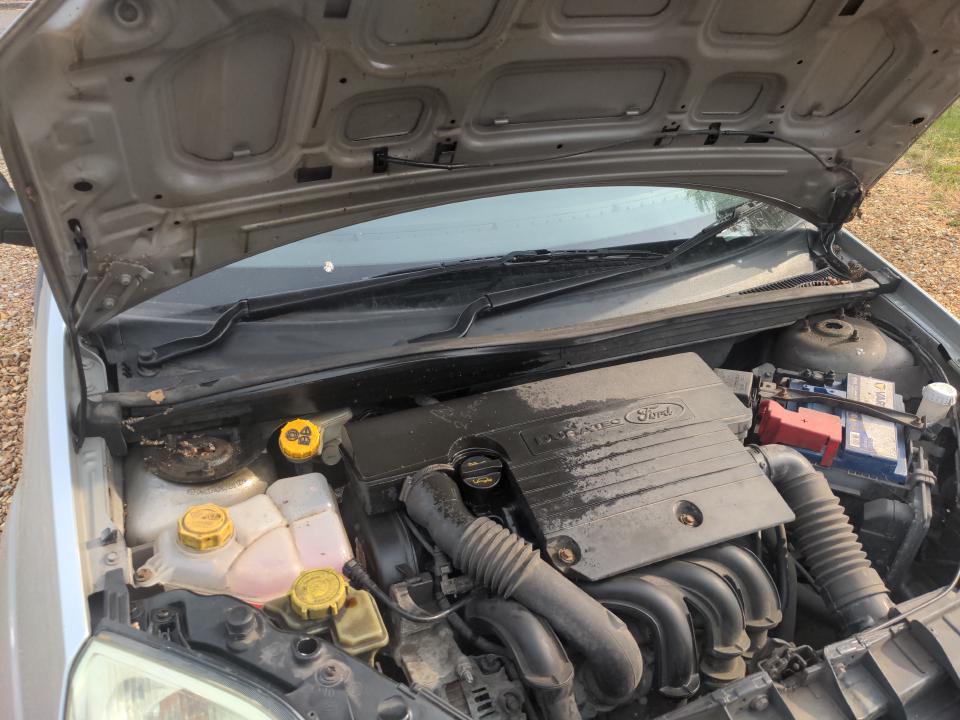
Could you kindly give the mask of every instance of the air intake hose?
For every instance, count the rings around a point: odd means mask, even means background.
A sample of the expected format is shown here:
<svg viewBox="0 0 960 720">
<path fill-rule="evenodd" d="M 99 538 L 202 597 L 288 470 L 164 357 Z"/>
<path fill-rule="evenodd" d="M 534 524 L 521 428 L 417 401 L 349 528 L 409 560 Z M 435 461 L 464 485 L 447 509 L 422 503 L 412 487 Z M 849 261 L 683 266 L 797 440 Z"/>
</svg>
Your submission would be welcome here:
<svg viewBox="0 0 960 720">
<path fill-rule="evenodd" d="M 641 653 L 628 627 L 613 614 L 541 558 L 538 552 L 520 537 L 490 519 L 475 517 L 464 504 L 454 481 L 442 472 L 428 469 L 409 478 L 404 484 L 400 498 L 412 519 L 427 529 L 435 542 L 449 556 L 457 567 L 504 598 L 512 598 L 547 620 L 553 628 L 569 645 L 583 656 L 589 670 L 589 689 L 601 703 L 616 705 L 628 698 L 640 683 L 643 669 Z"/>
<path fill-rule="evenodd" d="M 886 586 L 865 555 L 849 521 L 823 474 L 817 471 L 808 459 L 793 448 L 774 444 L 751 448 L 759 465 L 771 480 L 795 514 L 796 519 L 788 528 L 827 604 L 840 617 L 848 633 L 863 630 L 886 618 L 894 606 Z"/>
</svg>

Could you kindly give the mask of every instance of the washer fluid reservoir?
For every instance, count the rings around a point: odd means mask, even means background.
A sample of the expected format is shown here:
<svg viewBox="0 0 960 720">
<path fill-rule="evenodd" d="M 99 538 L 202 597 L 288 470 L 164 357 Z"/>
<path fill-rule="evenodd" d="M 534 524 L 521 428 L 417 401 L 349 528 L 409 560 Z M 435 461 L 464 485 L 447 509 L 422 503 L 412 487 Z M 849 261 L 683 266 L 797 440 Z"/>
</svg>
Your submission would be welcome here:
<svg viewBox="0 0 960 720">
<path fill-rule="evenodd" d="M 207 503 L 191 506 L 173 523 L 162 531 L 154 544 L 154 554 L 137 570 L 136 579 L 140 586 L 161 584 L 167 587 L 179 587 L 203 593 L 226 593 L 250 602 L 263 603 L 286 594 L 303 570 L 326 567 L 338 570 L 353 556 L 332 490 L 322 474 L 311 473 L 275 481 L 265 492 L 230 507 Z"/>
</svg>

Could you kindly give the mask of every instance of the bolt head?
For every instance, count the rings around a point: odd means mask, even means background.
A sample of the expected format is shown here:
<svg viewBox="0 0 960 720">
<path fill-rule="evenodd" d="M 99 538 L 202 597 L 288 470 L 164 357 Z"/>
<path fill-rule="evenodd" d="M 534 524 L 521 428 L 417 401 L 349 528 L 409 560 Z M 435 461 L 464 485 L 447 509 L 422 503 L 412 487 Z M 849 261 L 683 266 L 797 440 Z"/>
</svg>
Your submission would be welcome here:
<svg viewBox="0 0 960 720">
<path fill-rule="evenodd" d="M 765 696 L 761 695 L 753 698 L 749 704 L 750 709 L 757 712 L 761 712 L 765 710 L 769 707 L 769 699 Z"/>
<path fill-rule="evenodd" d="M 502 663 L 498 657 L 491 655 L 484 655 L 479 658 L 478 664 L 481 670 L 485 674 L 492 674 L 498 672 L 502 667 Z"/>
<path fill-rule="evenodd" d="M 115 565 L 119 560 L 119 555 L 116 551 L 112 551 L 107 553 L 105 557 L 105 563 L 109 565 Z"/>
<path fill-rule="evenodd" d="M 577 557 L 575 552 L 571 548 L 563 547 L 558 550 L 557 555 L 559 561 L 567 565 L 571 565 L 577 562 Z"/>
<path fill-rule="evenodd" d="M 346 677 L 345 668 L 338 663 L 334 662 L 329 662 L 322 666 L 318 673 L 318 678 L 322 684 L 329 686 L 334 686 L 339 685 L 345 681 Z"/>
</svg>

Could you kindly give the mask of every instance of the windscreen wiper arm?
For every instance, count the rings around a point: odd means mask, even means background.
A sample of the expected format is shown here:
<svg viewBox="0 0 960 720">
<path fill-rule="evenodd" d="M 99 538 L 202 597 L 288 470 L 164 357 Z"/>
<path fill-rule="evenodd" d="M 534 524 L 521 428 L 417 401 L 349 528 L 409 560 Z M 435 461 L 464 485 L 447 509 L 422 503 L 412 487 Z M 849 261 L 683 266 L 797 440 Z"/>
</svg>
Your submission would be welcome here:
<svg viewBox="0 0 960 720">
<path fill-rule="evenodd" d="M 750 201 L 733 207 L 724 216 L 681 243 L 672 251 L 646 263 L 612 271 L 592 273 L 505 290 L 486 293 L 465 306 L 452 326 L 444 330 L 410 339 L 410 343 L 465 337 L 478 317 L 492 314 L 523 305 L 539 301 L 591 286 L 648 272 L 653 269 L 666 267 L 684 255 L 716 237 L 763 207 L 762 203 Z"/>
<path fill-rule="evenodd" d="M 664 253 L 630 246 L 592 249 L 514 251 L 501 256 L 477 258 L 397 270 L 363 280 L 332 287 L 316 288 L 240 300 L 224 308 L 208 329 L 199 334 L 175 339 L 138 352 L 138 367 L 145 371 L 151 371 L 172 360 L 211 348 L 220 342 L 238 322 L 259 320 L 310 307 L 320 300 L 346 297 L 375 289 L 395 286 L 412 281 L 434 278 L 458 272 L 516 265 L 554 262 L 559 260 L 592 261 L 627 259 L 651 260 L 667 257 Z"/>
</svg>

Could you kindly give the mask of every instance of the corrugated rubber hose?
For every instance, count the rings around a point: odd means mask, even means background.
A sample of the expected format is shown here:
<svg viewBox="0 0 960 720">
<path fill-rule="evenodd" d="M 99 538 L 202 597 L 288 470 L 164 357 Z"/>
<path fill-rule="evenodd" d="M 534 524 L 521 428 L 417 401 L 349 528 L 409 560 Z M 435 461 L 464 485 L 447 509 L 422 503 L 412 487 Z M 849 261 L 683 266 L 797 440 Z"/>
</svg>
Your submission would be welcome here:
<svg viewBox="0 0 960 720">
<path fill-rule="evenodd" d="M 545 561 L 529 543 L 492 520 L 474 516 L 464 504 L 454 481 L 445 473 L 428 469 L 409 478 L 404 484 L 400 498 L 411 518 L 428 530 L 435 543 L 448 555 L 459 569 L 504 598 L 512 598 L 547 620 L 560 637 L 583 657 L 588 669 L 588 689 L 600 703 L 614 705 L 628 699 L 642 679 L 643 661 L 639 648 L 628 627 L 612 613 Z"/>
<path fill-rule="evenodd" d="M 817 471 L 806 457 L 793 448 L 776 444 L 753 447 L 755 458 L 797 517 L 788 527 L 793 542 L 802 555 L 829 608 L 839 616 L 848 632 L 863 630 L 887 618 L 894 605 L 885 584 L 864 553 L 849 520 L 823 474 Z"/>
</svg>

